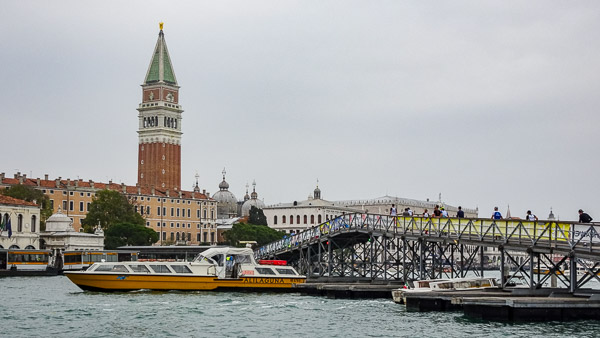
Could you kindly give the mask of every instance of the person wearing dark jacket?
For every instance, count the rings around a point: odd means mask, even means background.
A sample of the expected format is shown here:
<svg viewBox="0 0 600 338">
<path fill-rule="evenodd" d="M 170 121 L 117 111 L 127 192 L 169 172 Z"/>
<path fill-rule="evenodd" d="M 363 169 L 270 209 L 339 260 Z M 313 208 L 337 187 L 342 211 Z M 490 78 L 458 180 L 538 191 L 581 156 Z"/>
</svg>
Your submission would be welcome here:
<svg viewBox="0 0 600 338">
<path fill-rule="evenodd" d="M 579 222 L 582 223 L 589 223 L 593 220 L 591 216 L 583 211 L 582 209 L 579 209 Z"/>
<path fill-rule="evenodd" d="M 461 207 L 461 206 L 458 207 L 457 218 L 463 218 L 465 217 L 464 212 Z"/>
</svg>

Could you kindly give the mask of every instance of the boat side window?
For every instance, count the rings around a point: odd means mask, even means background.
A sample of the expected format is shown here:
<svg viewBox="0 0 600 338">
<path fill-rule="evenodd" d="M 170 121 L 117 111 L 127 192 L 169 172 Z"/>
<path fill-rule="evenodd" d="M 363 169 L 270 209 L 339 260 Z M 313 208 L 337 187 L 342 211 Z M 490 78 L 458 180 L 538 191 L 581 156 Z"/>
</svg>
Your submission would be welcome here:
<svg viewBox="0 0 600 338">
<path fill-rule="evenodd" d="M 285 268 L 276 268 L 276 269 L 279 274 L 286 275 L 296 275 L 296 273 L 293 269 Z"/>
<path fill-rule="evenodd" d="M 218 254 L 211 257 L 218 265 L 219 266 L 223 266 L 224 256 L 222 254 Z"/>
<path fill-rule="evenodd" d="M 260 274 L 269 275 L 275 275 L 275 272 L 270 268 L 255 267 L 256 271 Z"/>
<path fill-rule="evenodd" d="M 108 264 L 106 265 L 100 265 L 93 271 L 100 271 L 119 272 L 129 272 L 125 266 L 123 265 L 116 265 Z"/>
<path fill-rule="evenodd" d="M 171 272 L 166 265 L 150 265 L 151 269 L 156 273 L 171 273 Z"/>
<path fill-rule="evenodd" d="M 173 270 L 177 273 L 192 273 L 192 271 L 185 265 L 170 265 L 171 269 Z"/>
<path fill-rule="evenodd" d="M 133 272 L 138 273 L 150 273 L 149 269 L 144 265 L 129 265 L 129 266 Z"/>
<path fill-rule="evenodd" d="M 237 255 L 235 258 L 236 263 L 244 264 L 248 264 L 252 263 L 251 257 L 248 255 Z"/>
</svg>

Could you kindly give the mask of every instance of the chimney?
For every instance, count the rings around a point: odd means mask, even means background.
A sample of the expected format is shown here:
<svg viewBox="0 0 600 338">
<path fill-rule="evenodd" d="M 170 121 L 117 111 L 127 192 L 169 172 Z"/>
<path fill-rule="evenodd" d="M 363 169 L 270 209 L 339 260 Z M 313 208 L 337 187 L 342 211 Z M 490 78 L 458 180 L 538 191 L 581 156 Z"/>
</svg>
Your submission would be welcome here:
<svg viewBox="0 0 600 338">
<path fill-rule="evenodd" d="M 71 185 L 71 181 L 69 177 L 67 180 L 67 187 L 70 187 Z"/>
<path fill-rule="evenodd" d="M 179 190 L 179 198 L 182 198 L 182 192 L 183 191 Z"/>
<path fill-rule="evenodd" d="M 18 173 L 14 174 L 14 179 L 18 179 L 20 176 L 20 172 L 16 172 Z"/>
<path fill-rule="evenodd" d="M 191 194 L 193 200 L 194 198 L 195 200 L 195 193 L 193 190 Z"/>
<path fill-rule="evenodd" d="M 59 188 L 60 186 L 60 177 L 56 179 L 55 178 L 55 182 L 56 188 Z"/>
<path fill-rule="evenodd" d="M 90 186 L 92 188 L 94 188 L 94 182 L 91 180 L 89 180 Z"/>
<path fill-rule="evenodd" d="M 155 194 L 155 188 L 153 184 L 151 187 L 151 193 L 153 197 Z"/>
<path fill-rule="evenodd" d="M 46 174 L 44 176 L 45 178 L 43 179 L 47 181 L 49 178 L 49 176 L 50 175 Z"/>
<path fill-rule="evenodd" d="M 112 179 L 108 181 L 110 182 L 107 184 L 112 185 Z"/>
<path fill-rule="evenodd" d="M 23 178 L 25 181 L 27 177 L 26 174 L 23 174 Z"/>
<path fill-rule="evenodd" d="M 79 185 L 79 180 L 76 180 L 75 183 L 75 187 L 78 187 Z"/>
<path fill-rule="evenodd" d="M 21 176 L 18 177 L 19 181 L 19 184 L 23 184 L 23 177 Z"/>
<path fill-rule="evenodd" d="M 206 194 L 207 199 L 208 198 L 210 197 L 210 193 L 208 191 Z"/>
<path fill-rule="evenodd" d="M 4 180 L 5 176 L 5 173 L 3 172 L 1 173 L 0 174 L 0 181 Z"/>
<path fill-rule="evenodd" d="M 168 188 L 166 191 L 166 196 L 169 197 L 170 197 L 170 192 Z"/>
<path fill-rule="evenodd" d="M 37 185 L 38 187 L 41 186 L 41 182 L 40 178 L 37 178 Z"/>
<path fill-rule="evenodd" d="M 140 183 L 136 184 L 137 192 L 138 195 L 141 195 L 141 188 L 139 184 Z"/>
<path fill-rule="evenodd" d="M 121 183 L 121 187 L 124 194 L 125 193 L 127 192 L 126 189 L 126 185 L 123 183 Z"/>
</svg>

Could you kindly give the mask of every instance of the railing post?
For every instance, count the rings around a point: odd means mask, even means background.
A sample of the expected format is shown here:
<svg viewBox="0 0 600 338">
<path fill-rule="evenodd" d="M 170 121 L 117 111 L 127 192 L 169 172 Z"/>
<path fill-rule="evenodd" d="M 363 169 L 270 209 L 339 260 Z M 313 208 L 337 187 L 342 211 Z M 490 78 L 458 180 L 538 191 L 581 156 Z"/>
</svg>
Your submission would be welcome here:
<svg viewBox="0 0 600 338">
<path fill-rule="evenodd" d="M 332 245 L 331 241 L 328 234 L 327 242 L 328 248 L 328 278 L 331 278 L 332 268 L 333 263 L 332 260 L 333 260 Z"/>
<path fill-rule="evenodd" d="M 484 277 L 484 247 L 482 246 L 480 246 L 480 269 L 481 277 Z"/>
<path fill-rule="evenodd" d="M 407 275 L 406 260 L 406 249 L 407 242 L 405 236 L 402 236 L 403 250 L 403 279 L 405 286 L 407 283 L 408 279 Z"/>
<path fill-rule="evenodd" d="M 572 253 L 570 256 L 570 293 L 574 293 L 576 291 L 577 287 L 577 266 L 576 259 Z"/>
<path fill-rule="evenodd" d="M 419 273 L 420 279 L 425 279 L 424 274 L 425 271 L 424 266 L 424 252 L 423 248 L 424 244 L 424 241 L 421 237 L 421 239 L 419 239 L 419 247 L 420 251 L 419 256 L 420 261 L 419 268 Z"/>
<path fill-rule="evenodd" d="M 500 265 L 501 281 L 501 286 L 503 290 L 507 282 L 506 278 L 505 269 L 505 255 L 504 246 L 500 246 L 499 248 L 500 254 L 500 261 L 501 267 Z"/>
<path fill-rule="evenodd" d="M 536 283 L 534 279 L 534 253 L 532 248 L 529 248 L 530 258 L 529 267 L 530 267 L 529 271 L 530 277 L 530 290 L 534 290 L 536 286 Z"/>
</svg>

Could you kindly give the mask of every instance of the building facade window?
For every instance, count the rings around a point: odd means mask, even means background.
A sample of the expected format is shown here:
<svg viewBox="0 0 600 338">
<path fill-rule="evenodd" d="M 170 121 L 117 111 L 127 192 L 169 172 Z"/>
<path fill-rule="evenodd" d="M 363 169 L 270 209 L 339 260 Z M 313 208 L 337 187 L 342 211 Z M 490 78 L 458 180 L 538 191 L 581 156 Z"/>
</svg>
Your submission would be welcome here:
<svg viewBox="0 0 600 338">
<path fill-rule="evenodd" d="M 286 222 L 286 217 L 284 214 L 282 217 L 282 224 L 285 224 Z"/>
<path fill-rule="evenodd" d="M 31 218 L 31 232 L 36 232 L 37 220 L 36 215 L 32 215 Z"/>
<path fill-rule="evenodd" d="M 322 215 L 318 215 L 318 224 L 321 224 L 322 222 Z"/>
<path fill-rule="evenodd" d="M 69 201 L 69 209 L 70 211 L 74 211 L 74 201 Z"/>
<path fill-rule="evenodd" d="M 84 202 L 82 201 L 80 201 L 79 206 L 79 207 L 80 210 L 78 211 L 83 212 L 84 210 Z"/>
<path fill-rule="evenodd" d="M 314 215 L 311 215 L 310 222 L 312 225 L 313 223 L 314 225 L 315 221 Z"/>
<path fill-rule="evenodd" d="M 296 220 L 296 224 L 300 224 L 300 215 L 297 215 Z"/>
<path fill-rule="evenodd" d="M 274 223 L 276 226 L 277 222 L 277 217 L 275 214 L 274 219 Z"/>
<path fill-rule="evenodd" d="M 294 219 L 293 215 L 290 215 L 289 220 L 290 218 L 290 224 L 294 224 Z"/>
<path fill-rule="evenodd" d="M 19 214 L 17 218 L 17 232 L 22 232 L 23 230 L 23 215 L 21 214 Z"/>
</svg>

